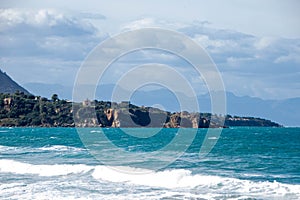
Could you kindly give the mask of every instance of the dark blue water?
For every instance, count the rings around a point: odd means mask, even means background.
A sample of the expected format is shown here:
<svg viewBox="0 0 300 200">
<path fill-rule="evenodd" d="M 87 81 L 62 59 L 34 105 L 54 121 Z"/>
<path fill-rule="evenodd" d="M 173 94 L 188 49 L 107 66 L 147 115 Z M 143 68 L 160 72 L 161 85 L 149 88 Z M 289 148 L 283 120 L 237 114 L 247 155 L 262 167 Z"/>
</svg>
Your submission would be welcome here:
<svg viewBox="0 0 300 200">
<path fill-rule="evenodd" d="M 1 199 L 68 199 L 72 198 L 93 199 L 230 199 L 300 199 L 300 128 L 235 128 L 223 129 L 220 137 L 207 135 L 207 129 L 104 129 L 88 128 L 84 129 L 64 128 L 0 128 L 0 195 Z M 210 144 L 211 150 L 199 157 L 199 153 L 204 144 Z"/>
</svg>

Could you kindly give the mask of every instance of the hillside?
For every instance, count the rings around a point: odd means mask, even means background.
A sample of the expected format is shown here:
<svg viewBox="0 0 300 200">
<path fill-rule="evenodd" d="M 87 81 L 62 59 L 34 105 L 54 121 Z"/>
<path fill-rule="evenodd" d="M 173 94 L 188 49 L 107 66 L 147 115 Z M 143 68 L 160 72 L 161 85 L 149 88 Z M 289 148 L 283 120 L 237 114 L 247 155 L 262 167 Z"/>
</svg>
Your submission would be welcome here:
<svg viewBox="0 0 300 200">
<path fill-rule="evenodd" d="M 0 69 L 0 93 L 8 93 L 13 94 L 17 91 L 22 92 L 26 94 L 29 94 L 29 92 L 25 89 L 19 85 L 11 78 L 4 72 L 3 73 Z"/>
</svg>

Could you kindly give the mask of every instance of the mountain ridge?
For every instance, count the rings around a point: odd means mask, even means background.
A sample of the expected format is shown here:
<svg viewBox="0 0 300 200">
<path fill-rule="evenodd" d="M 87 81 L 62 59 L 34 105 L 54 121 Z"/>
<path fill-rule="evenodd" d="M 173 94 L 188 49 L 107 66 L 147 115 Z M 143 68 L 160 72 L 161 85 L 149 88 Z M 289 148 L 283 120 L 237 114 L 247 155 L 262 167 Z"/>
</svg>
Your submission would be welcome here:
<svg viewBox="0 0 300 200">
<path fill-rule="evenodd" d="M 21 86 L 16 82 L 8 75 L 0 69 L 0 93 L 8 93 L 12 94 L 16 92 L 17 91 L 22 92 L 26 94 L 31 94 L 26 89 Z"/>
</svg>

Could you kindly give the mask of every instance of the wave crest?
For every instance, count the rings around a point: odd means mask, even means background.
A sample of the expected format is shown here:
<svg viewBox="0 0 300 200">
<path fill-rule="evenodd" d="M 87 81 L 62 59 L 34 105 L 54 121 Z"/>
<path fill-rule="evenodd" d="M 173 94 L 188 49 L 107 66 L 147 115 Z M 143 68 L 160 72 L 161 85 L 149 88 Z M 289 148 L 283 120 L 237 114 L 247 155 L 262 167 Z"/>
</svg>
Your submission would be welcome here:
<svg viewBox="0 0 300 200">
<path fill-rule="evenodd" d="M 0 172 L 12 173 L 21 174 L 35 174 L 41 176 L 59 176 L 64 175 L 81 173 L 85 173 L 93 169 L 93 168 L 94 167 L 81 164 L 73 165 L 68 164 L 56 165 L 58 164 L 52 165 L 35 165 L 21 162 L 12 160 L 0 160 Z"/>
<path fill-rule="evenodd" d="M 291 197 L 288 199 L 300 199 L 300 185 L 284 184 L 284 183 L 264 181 L 258 182 L 218 176 L 213 176 L 198 174 L 193 174 L 190 170 L 182 169 L 173 169 L 155 172 L 153 171 L 136 168 L 127 167 L 97 166 L 91 166 L 83 164 L 37 165 L 11 160 L 0 160 L 0 173 L 30 174 L 47 177 L 52 176 L 62 176 L 74 174 L 84 174 L 91 179 L 107 182 L 124 183 L 128 185 L 134 185 L 135 187 L 142 186 L 153 188 L 180 189 L 181 190 L 196 191 L 200 194 L 224 194 L 224 193 L 250 196 L 280 198 Z M 124 173 L 124 171 L 128 172 L 131 171 L 134 173 Z"/>
</svg>

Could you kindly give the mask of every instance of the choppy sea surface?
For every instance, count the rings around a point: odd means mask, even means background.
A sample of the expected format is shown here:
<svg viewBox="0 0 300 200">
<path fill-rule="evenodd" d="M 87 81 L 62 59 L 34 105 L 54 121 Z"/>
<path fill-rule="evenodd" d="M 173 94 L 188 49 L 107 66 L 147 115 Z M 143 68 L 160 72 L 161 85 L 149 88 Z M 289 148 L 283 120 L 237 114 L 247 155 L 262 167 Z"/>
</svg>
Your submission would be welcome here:
<svg viewBox="0 0 300 200">
<path fill-rule="evenodd" d="M 195 134 L 195 129 L 183 129 L 184 135 L 174 142 L 179 129 L 158 129 L 146 128 L 124 129 L 109 129 L 87 128 L 83 129 L 67 128 L 0 128 L 0 199 L 144 199 L 275 199 L 300 200 L 300 128 L 263 128 L 238 127 L 234 128 L 223 129 L 220 136 L 207 137 L 207 129 L 198 129 Z M 199 156 L 199 151 L 205 140 L 210 141 L 214 146 L 206 156 Z M 159 150 L 160 154 L 150 154 Z M 130 157 L 126 155 L 139 155 Z M 105 137 L 100 137 L 101 133 Z"/>
</svg>

